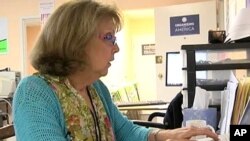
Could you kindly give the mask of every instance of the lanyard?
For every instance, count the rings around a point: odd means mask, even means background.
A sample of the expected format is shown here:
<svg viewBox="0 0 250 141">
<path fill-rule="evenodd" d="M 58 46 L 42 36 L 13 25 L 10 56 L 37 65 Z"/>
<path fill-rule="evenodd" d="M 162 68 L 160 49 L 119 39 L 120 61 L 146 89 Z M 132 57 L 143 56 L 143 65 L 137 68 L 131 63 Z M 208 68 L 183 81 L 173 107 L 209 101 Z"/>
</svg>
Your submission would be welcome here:
<svg viewBox="0 0 250 141">
<path fill-rule="evenodd" d="M 101 141 L 101 133 L 99 124 L 99 120 L 97 116 L 97 112 L 96 108 L 93 103 L 93 101 L 91 95 L 90 95 L 88 90 L 87 89 L 87 93 L 89 97 L 91 104 L 91 105 L 93 109 L 93 110 L 92 112 L 90 108 L 90 111 L 93 117 L 95 126 L 96 139 L 97 141 Z"/>
</svg>

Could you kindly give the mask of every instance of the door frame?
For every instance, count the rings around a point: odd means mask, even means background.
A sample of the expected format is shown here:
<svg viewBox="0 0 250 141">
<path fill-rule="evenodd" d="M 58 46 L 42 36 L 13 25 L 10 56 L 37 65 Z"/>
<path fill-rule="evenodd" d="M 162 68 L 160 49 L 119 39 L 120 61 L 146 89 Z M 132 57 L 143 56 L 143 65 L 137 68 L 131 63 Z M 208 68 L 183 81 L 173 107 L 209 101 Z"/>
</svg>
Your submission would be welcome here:
<svg viewBox="0 0 250 141">
<path fill-rule="evenodd" d="M 39 16 L 36 16 L 32 17 L 25 17 L 21 18 L 21 47 L 21 63 L 22 77 L 24 77 L 28 75 L 28 66 L 27 61 L 28 57 L 27 50 L 28 52 L 27 47 L 27 28 L 28 26 L 37 25 L 41 25 L 40 18 Z"/>
</svg>

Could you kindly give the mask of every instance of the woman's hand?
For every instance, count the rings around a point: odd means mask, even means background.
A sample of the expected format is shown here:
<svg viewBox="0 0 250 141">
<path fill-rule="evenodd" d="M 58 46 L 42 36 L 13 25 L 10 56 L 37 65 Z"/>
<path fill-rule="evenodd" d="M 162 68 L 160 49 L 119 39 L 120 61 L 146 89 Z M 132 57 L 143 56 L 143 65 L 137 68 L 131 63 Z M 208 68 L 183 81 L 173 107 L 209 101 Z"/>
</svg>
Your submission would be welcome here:
<svg viewBox="0 0 250 141">
<path fill-rule="evenodd" d="M 174 140 L 182 141 L 186 141 L 190 140 L 192 136 L 202 135 L 206 135 L 206 136 L 211 138 L 216 141 L 219 140 L 218 135 L 212 131 L 208 128 L 204 127 L 206 128 L 189 127 L 184 127 L 182 128 L 178 128 L 170 130 L 162 130 L 159 132 L 158 133 L 156 137 L 157 140 L 155 141 L 176 141 Z"/>
</svg>

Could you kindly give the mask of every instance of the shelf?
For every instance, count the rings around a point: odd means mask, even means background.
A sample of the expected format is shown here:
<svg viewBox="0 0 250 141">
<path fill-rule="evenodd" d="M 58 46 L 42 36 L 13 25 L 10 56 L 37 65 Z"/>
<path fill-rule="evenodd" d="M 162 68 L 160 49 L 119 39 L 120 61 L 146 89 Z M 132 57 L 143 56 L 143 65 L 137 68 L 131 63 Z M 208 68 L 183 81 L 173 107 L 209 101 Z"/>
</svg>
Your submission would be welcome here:
<svg viewBox="0 0 250 141">
<path fill-rule="evenodd" d="M 219 105 L 209 105 L 210 108 L 216 108 L 218 112 L 219 110 L 220 112 L 221 106 Z"/>
<path fill-rule="evenodd" d="M 223 84 L 219 85 L 196 85 L 203 89 L 207 90 L 208 91 L 220 91 L 224 90 L 227 85 Z"/>
<path fill-rule="evenodd" d="M 200 65 L 196 65 L 196 69 L 197 71 L 208 70 L 226 70 L 241 69 L 250 69 L 250 63 L 240 63 L 242 64 L 236 63 L 238 64 L 234 63 L 236 64 L 208 64 Z"/>
<path fill-rule="evenodd" d="M 208 44 L 201 44 L 187 45 L 183 45 L 182 44 L 181 49 L 186 51 L 186 66 L 181 69 L 185 70 L 187 74 L 187 80 L 188 102 L 188 107 L 192 107 L 195 95 L 195 87 L 198 86 L 208 91 L 220 91 L 224 90 L 228 82 L 224 83 L 197 83 L 196 79 L 197 81 L 196 75 L 197 71 L 221 70 L 234 70 L 243 69 L 247 70 L 247 75 L 249 75 L 250 74 L 249 69 L 250 71 L 250 44 L 249 42 L 246 42 L 242 43 L 230 43 Z M 196 59 L 196 53 L 203 53 L 211 55 L 209 54 L 214 55 L 221 53 L 229 53 L 227 54 L 242 52 L 246 54 L 244 56 L 234 57 L 228 56 L 230 57 L 221 58 L 217 60 L 211 56 L 210 57 L 212 58 L 205 60 L 200 61 L 202 62 L 197 62 Z M 233 59 L 233 58 L 237 58 L 238 59 Z M 216 78 L 211 78 L 214 79 L 218 79 Z"/>
<path fill-rule="evenodd" d="M 249 48 L 250 50 L 250 44 L 248 43 L 221 43 L 217 44 L 204 44 L 188 45 L 183 45 L 182 44 L 181 49 L 186 50 L 221 50 L 226 49 L 224 50 L 233 49 L 237 50 L 240 49 L 244 49 Z"/>
</svg>

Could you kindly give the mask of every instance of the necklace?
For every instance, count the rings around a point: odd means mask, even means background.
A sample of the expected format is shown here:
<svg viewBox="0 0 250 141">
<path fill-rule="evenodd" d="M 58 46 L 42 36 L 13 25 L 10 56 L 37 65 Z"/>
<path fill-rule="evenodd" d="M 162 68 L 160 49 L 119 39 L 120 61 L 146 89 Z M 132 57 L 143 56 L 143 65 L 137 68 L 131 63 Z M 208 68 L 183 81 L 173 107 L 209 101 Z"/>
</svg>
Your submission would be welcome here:
<svg viewBox="0 0 250 141">
<path fill-rule="evenodd" d="M 92 98 L 88 90 L 86 90 L 87 92 L 87 94 L 90 100 L 91 105 L 93 109 L 93 112 L 90 108 L 90 111 L 94 120 L 95 127 L 96 139 L 96 140 L 101 141 L 101 133 L 99 123 L 99 119 L 97 115 L 98 115 L 95 105 L 93 103 Z"/>
</svg>

